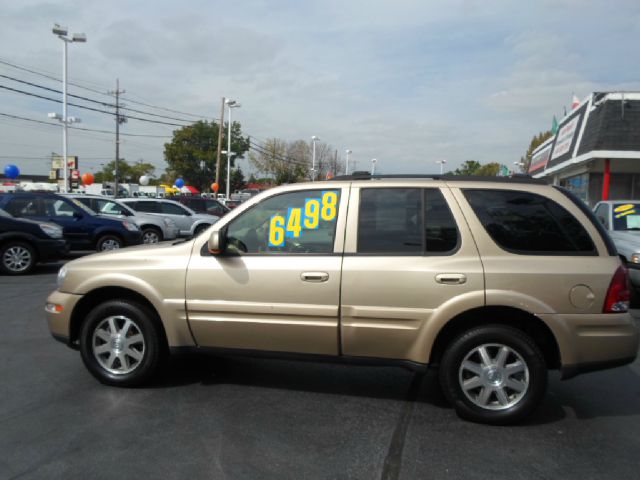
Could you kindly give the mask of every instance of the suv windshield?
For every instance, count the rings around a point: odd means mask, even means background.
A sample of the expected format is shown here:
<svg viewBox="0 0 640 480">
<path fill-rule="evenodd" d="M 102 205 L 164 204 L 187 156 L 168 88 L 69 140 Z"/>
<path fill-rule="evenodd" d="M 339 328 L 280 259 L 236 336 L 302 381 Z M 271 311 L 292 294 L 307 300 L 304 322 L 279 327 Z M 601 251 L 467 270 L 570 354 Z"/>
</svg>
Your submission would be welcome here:
<svg viewBox="0 0 640 480">
<path fill-rule="evenodd" d="M 621 203 L 612 205 L 613 230 L 619 231 L 632 230 L 640 230 L 640 203 Z"/>
</svg>

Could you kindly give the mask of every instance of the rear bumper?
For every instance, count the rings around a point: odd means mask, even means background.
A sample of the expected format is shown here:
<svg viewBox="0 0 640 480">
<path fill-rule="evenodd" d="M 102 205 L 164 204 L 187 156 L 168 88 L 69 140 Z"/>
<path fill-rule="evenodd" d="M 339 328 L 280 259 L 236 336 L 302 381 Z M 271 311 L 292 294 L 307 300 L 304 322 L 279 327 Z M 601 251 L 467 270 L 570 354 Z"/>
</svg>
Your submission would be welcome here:
<svg viewBox="0 0 640 480">
<path fill-rule="evenodd" d="M 637 326 L 630 314 L 578 314 L 562 315 L 556 314 L 540 315 L 541 319 L 551 328 L 558 343 L 560 354 L 562 378 L 566 379 L 582 373 L 614 367 L 630 363 L 636 358 L 640 339 Z"/>
</svg>

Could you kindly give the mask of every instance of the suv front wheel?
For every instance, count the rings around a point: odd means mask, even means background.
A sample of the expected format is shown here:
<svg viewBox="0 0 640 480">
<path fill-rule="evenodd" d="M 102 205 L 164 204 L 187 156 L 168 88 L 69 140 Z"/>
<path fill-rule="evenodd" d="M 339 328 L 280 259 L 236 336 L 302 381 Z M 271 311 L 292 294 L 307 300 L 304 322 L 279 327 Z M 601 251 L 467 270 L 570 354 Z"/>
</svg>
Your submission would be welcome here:
<svg viewBox="0 0 640 480">
<path fill-rule="evenodd" d="M 445 395 L 456 410 L 459 416 L 475 422 L 498 425 L 509 424 L 516 422 L 527 416 L 538 406 L 546 390 L 547 378 L 547 370 L 543 356 L 539 348 L 529 336 L 517 329 L 501 325 L 488 325 L 469 330 L 458 337 L 451 343 L 444 353 L 440 367 L 440 382 Z"/>
<path fill-rule="evenodd" d="M 135 386 L 145 383 L 159 368 L 165 356 L 164 338 L 153 320 L 154 313 L 143 305 L 127 300 L 111 300 L 98 305 L 90 312 L 81 328 L 80 335 L 80 349 L 82 358 L 89 371 L 102 383 L 117 386 Z"/>
</svg>

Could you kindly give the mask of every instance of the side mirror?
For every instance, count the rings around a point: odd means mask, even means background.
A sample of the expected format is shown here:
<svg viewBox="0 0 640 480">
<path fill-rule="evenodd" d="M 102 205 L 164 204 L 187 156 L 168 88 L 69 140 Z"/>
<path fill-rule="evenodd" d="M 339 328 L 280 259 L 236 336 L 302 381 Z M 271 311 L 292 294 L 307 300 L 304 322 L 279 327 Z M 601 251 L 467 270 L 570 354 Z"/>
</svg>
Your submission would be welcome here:
<svg viewBox="0 0 640 480">
<path fill-rule="evenodd" d="M 217 255 L 223 253 L 225 249 L 226 237 L 223 231 L 215 230 L 212 231 L 208 240 L 208 251 L 213 255 Z"/>
</svg>

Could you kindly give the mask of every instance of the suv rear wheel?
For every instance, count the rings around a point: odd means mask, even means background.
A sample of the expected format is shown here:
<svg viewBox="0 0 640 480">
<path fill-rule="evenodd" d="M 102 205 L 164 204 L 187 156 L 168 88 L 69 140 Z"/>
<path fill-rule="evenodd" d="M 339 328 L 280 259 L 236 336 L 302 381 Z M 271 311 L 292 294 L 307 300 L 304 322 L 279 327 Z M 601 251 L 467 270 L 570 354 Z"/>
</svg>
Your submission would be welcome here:
<svg viewBox="0 0 640 480">
<path fill-rule="evenodd" d="M 36 256 L 33 247 L 27 243 L 19 241 L 8 241 L 0 247 L 0 269 L 4 273 L 14 275 L 24 274 L 32 270 L 36 263 Z"/>
<path fill-rule="evenodd" d="M 101 383 L 117 386 L 136 386 L 144 383 L 157 371 L 165 355 L 163 336 L 153 320 L 154 313 L 143 305 L 127 300 L 111 300 L 98 305 L 90 312 L 81 328 L 80 337 L 80 349 L 82 358 L 87 368 Z"/>
<path fill-rule="evenodd" d="M 445 395 L 461 417 L 477 422 L 497 425 L 514 423 L 525 417 L 537 407 L 545 393 L 547 381 L 547 370 L 543 356 L 540 350 L 531 338 L 520 330 L 502 325 L 488 325 L 469 330 L 458 337 L 451 343 L 444 353 L 440 367 L 440 382 Z"/>
</svg>

